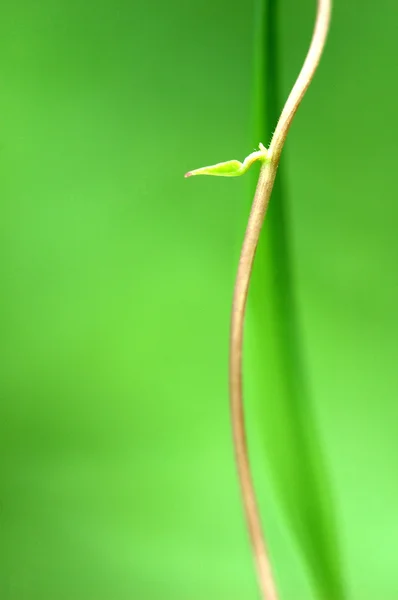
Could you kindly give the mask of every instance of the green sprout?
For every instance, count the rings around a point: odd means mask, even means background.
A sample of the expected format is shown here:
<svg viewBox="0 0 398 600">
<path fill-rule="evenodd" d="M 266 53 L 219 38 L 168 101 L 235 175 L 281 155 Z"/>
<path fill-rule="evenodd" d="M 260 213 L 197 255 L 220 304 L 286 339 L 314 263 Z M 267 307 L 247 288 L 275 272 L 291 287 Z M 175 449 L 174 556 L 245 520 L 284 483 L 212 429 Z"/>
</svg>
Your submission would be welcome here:
<svg viewBox="0 0 398 600">
<path fill-rule="evenodd" d="M 291 123 L 316 70 L 323 51 L 329 27 L 332 0 L 317 0 L 317 15 L 311 44 L 302 68 L 286 102 L 267 150 L 261 143 L 260 150 L 252 153 L 242 163 L 235 160 L 220 163 L 188 172 L 184 176 L 207 175 L 233 177 L 243 175 L 256 160 L 262 161 L 257 186 L 244 237 L 237 273 L 233 297 L 230 336 L 229 382 L 231 418 L 236 461 L 248 531 L 251 540 L 253 555 L 257 569 L 259 587 L 263 600 L 278 600 L 279 596 L 263 531 L 252 478 L 245 431 L 243 399 L 243 353 L 244 325 L 249 288 L 256 251 L 274 183 L 281 155 Z M 332 592 L 328 597 L 336 596 Z"/>
<path fill-rule="evenodd" d="M 246 172 L 255 161 L 260 161 L 263 163 L 269 160 L 269 155 L 267 150 L 261 142 L 259 145 L 260 150 L 252 153 L 244 159 L 243 163 L 237 160 L 233 160 L 225 162 L 218 163 L 214 165 L 205 167 L 190 171 L 185 174 L 185 178 L 198 175 L 207 175 L 229 177 L 241 176 Z"/>
</svg>

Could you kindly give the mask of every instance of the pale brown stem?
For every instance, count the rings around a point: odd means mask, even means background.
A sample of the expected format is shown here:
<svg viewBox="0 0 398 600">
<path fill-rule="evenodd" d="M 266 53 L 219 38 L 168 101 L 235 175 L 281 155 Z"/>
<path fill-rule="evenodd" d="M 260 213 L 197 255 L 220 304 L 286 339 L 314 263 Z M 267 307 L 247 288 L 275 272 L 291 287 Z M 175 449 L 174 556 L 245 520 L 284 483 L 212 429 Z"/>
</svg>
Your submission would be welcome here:
<svg viewBox="0 0 398 600">
<path fill-rule="evenodd" d="M 329 27 L 331 7 L 331 0 L 317 0 L 317 13 L 314 31 L 310 47 L 301 71 L 284 107 L 269 148 L 269 160 L 262 166 L 247 226 L 240 257 L 234 292 L 232 311 L 230 341 L 230 404 L 235 454 L 245 514 L 263 600 L 277 600 L 278 594 L 262 529 L 251 472 L 246 439 L 243 400 L 242 377 L 242 362 L 244 323 L 247 299 L 253 264 L 260 234 L 267 210 L 281 154 L 292 120 L 317 68 L 325 43 Z"/>
</svg>

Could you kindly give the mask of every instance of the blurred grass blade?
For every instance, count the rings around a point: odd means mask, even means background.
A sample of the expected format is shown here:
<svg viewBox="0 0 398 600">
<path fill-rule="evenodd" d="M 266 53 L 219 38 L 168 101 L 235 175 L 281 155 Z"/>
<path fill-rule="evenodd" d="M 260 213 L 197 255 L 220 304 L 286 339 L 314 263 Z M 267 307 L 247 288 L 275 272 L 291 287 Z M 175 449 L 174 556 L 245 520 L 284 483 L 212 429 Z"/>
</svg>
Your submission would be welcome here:
<svg viewBox="0 0 398 600">
<path fill-rule="evenodd" d="M 326 599 L 341 600 L 345 595 L 340 564 L 340 554 L 328 473 L 322 455 L 321 446 L 303 370 L 300 340 L 290 266 L 289 234 L 286 217 L 286 194 L 283 178 L 283 156 L 279 170 L 268 213 L 256 257 L 249 298 L 247 348 L 250 359 L 244 367 L 249 371 L 248 380 L 255 378 L 255 393 L 261 408 L 257 409 L 268 462 L 279 502 L 289 527 L 302 553 L 302 557 L 309 568 L 315 597 Z M 278 76 L 276 0 L 256 0 L 256 38 L 254 91 L 254 137 L 267 141 L 277 122 L 282 106 L 278 98 Z M 277 565 L 279 571 L 283 574 L 283 565 Z"/>
</svg>

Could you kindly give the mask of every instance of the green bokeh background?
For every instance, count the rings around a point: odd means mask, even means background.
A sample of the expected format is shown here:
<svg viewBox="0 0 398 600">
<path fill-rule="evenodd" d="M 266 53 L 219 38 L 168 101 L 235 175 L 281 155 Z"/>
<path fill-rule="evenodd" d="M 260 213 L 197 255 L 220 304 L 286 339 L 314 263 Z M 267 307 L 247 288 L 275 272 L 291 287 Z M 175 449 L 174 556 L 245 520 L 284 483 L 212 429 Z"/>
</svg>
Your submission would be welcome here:
<svg viewBox="0 0 398 600">
<path fill-rule="evenodd" d="M 256 4 L 233 1 L 148 3 L 122 0 L 15 0 L 0 7 L 0 129 L 1 267 L 0 496 L 0 599 L 5 600 L 254 600 L 258 594 L 242 513 L 232 454 L 227 393 L 228 328 L 234 273 L 254 179 L 182 179 L 188 169 L 232 158 L 243 159 L 258 142 L 253 127 Z M 383 0 L 377 8 L 357 0 L 336 0 L 330 37 L 320 69 L 291 129 L 280 175 L 284 191 L 277 195 L 284 208 L 302 363 L 312 410 L 309 418 L 320 442 L 333 508 L 345 598 L 349 600 L 398 599 L 398 407 L 398 274 L 398 206 L 396 198 L 397 10 L 394 0 Z M 250 445 L 266 530 L 283 599 L 308 600 L 319 597 L 316 560 L 308 561 L 304 539 L 318 540 L 302 513 L 304 536 L 298 535 L 287 501 L 299 496 L 293 480 L 291 492 L 282 492 L 275 475 L 285 442 L 271 449 L 265 437 L 272 415 L 263 410 L 269 396 L 279 402 L 275 379 L 256 353 L 256 332 L 269 356 L 284 352 L 256 317 L 267 290 L 251 302 L 247 393 Z M 279 102 L 287 96 L 307 49 L 314 18 L 314 1 L 279 0 L 269 30 L 275 32 Z M 262 141 L 267 144 L 276 123 L 265 122 Z M 254 380 L 260 364 L 263 387 Z M 318 511 L 315 498 L 307 514 Z"/>
</svg>

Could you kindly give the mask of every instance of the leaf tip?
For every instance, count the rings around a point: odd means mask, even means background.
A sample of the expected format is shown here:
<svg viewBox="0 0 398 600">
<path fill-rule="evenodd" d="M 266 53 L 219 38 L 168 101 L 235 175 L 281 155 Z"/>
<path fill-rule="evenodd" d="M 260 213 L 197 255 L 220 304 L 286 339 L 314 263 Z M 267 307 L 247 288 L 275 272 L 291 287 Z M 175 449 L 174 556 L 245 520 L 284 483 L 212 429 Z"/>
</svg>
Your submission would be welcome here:
<svg viewBox="0 0 398 600">
<path fill-rule="evenodd" d="M 194 174 L 192 173 L 194 172 L 190 171 L 188 172 L 183 176 L 186 178 L 188 178 L 192 176 Z"/>
</svg>

